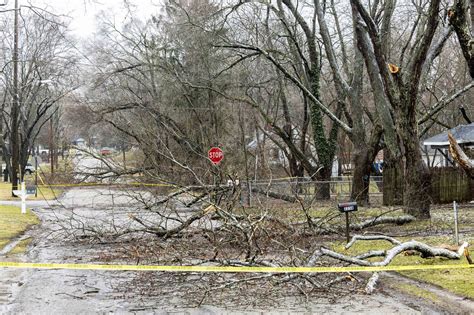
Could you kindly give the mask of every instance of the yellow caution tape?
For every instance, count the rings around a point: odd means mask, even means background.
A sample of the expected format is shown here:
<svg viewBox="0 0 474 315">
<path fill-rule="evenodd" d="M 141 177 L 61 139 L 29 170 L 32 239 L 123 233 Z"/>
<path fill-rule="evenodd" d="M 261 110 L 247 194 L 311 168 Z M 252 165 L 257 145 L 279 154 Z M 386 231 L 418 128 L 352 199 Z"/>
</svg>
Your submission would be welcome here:
<svg viewBox="0 0 474 315">
<path fill-rule="evenodd" d="M 104 270 L 127 271 L 152 271 L 175 272 L 207 272 L 230 273 L 330 273 L 353 272 L 368 272 L 391 271 L 424 270 L 457 269 L 463 269 L 474 268 L 474 264 L 440 265 L 418 265 L 396 266 L 361 266 L 339 267 L 256 267 L 234 266 L 171 266 L 149 265 L 112 265 L 90 264 L 47 263 L 32 263 L 10 262 L 0 262 L 0 267 L 8 268 L 31 269 L 58 269 L 81 270 Z"/>
<path fill-rule="evenodd" d="M 178 187 L 177 185 L 160 183 L 144 183 L 135 182 L 131 183 L 88 183 L 66 184 L 54 184 L 46 185 L 47 184 L 39 185 L 37 186 L 41 187 L 52 187 L 50 188 L 59 187 L 86 187 L 91 186 L 89 187 L 98 186 L 137 186 L 158 187 Z"/>
<path fill-rule="evenodd" d="M 178 185 L 163 183 L 143 183 L 139 182 L 123 183 L 110 183 L 92 182 L 88 183 L 86 182 L 82 183 L 70 184 L 52 184 L 48 185 L 44 183 L 44 182 L 40 177 L 40 179 L 43 184 L 37 186 L 54 187 L 69 187 L 92 186 L 136 186 L 159 187 L 179 187 Z M 285 180 L 297 179 L 299 177 L 281 177 L 283 178 L 268 179 L 261 182 L 251 183 L 253 185 L 258 184 L 278 181 Z"/>
</svg>

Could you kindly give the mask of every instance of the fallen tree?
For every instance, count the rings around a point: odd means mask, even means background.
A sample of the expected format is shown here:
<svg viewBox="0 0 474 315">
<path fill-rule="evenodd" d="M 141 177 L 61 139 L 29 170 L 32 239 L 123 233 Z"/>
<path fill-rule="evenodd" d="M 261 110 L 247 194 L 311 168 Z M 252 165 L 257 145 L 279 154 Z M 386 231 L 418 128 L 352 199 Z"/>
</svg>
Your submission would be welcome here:
<svg viewBox="0 0 474 315">
<path fill-rule="evenodd" d="M 251 191 L 265 196 L 286 201 L 291 203 L 295 203 L 297 200 L 298 199 L 294 196 L 289 195 L 285 194 L 278 193 L 267 190 L 262 189 L 257 187 L 252 187 Z"/>
<path fill-rule="evenodd" d="M 455 139 L 451 133 L 448 133 L 449 145 L 449 151 L 453 158 L 468 175 L 472 178 L 474 178 L 474 164 L 468 157 L 464 152 Z"/>
<path fill-rule="evenodd" d="M 357 240 L 386 240 L 396 245 L 390 250 L 380 250 L 372 251 L 353 257 L 336 252 L 324 247 L 320 249 L 322 255 L 326 256 L 349 263 L 364 266 L 386 266 L 399 254 L 410 251 L 418 252 L 422 258 L 435 257 L 442 257 L 450 259 L 460 259 L 464 256 L 469 257 L 469 253 L 467 249 L 469 245 L 466 241 L 454 251 L 450 249 L 439 247 L 435 247 L 413 240 L 403 243 L 393 238 L 381 235 L 375 235 L 367 236 L 355 235 L 346 247 L 346 249 L 350 248 Z M 374 257 L 385 257 L 382 261 L 373 262 L 365 260 Z"/>
</svg>

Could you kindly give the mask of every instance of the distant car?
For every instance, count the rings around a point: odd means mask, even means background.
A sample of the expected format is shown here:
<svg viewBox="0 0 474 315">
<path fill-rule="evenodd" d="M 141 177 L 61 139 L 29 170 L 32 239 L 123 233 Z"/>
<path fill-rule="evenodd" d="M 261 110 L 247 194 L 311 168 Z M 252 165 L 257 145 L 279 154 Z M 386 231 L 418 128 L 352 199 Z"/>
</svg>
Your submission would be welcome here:
<svg viewBox="0 0 474 315">
<path fill-rule="evenodd" d="M 113 149 L 112 148 L 104 147 L 100 150 L 100 154 L 103 156 L 109 155 L 113 153 Z"/>
<path fill-rule="evenodd" d="M 31 163 L 27 163 L 26 167 L 25 168 L 25 174 L 31 175 L 31 174 L 35 172 L 35 168 Z"/>
</svg>

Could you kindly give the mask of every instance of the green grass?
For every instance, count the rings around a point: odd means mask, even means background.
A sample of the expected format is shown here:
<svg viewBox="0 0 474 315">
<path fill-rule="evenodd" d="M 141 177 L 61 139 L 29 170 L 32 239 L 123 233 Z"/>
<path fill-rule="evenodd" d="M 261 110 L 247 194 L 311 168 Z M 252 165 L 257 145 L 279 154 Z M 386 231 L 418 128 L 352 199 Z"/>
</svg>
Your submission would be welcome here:
<svg viewBox="0 0 474 315">
<path fill-rule="evenodd" d="M 32 241 L 33 239 L 30 237 L 27 238 L 22 240 L 7 254 L 12 255 L 22 254 L 26 252 L 27 248 Z"/>
<path fill-rule="evenodd" d="M 407 294 L 431 301 L 438 305 L 439 302 L 439 297 L 435 294 L 429 291 L 419 287 L 418 286 L 406 283 L 397 283 L 396 287 L 395 288 L 400 290 Z"/>
<path fill-rule="evenodd" d="M 55 197 L 58 197 L 62 192 L 62 190 L 58 189 L 52 189 L 47 187 L 43 187 L 39 186 L 38 189 L 37 198 L 33 195 L 28 196 L 27 200 L 45 200 L 43 199 L 50 200 L 55 199 Z M 20 200 L 20 198 L 11 196 L 11 190 L 12 188 L 11 183 L 0 182 L 0 200 Z"/>
<path fill-rule="evenodd" d="M 11 206 L 0 206 L 0 248 L 2 248 L 12 240 L 20 235 L 30 227 L 34 225 L 39 224 L 39 219 L 28 209 L 26 214 L 21 214 L 21 210 L 19 207 Z"/>
<path fill-rule="evenodd" d="M 445 270 L 427 270 L 405 271 L 399 273 L 414 279 L 428 282 L 446 289 L 451 292 L 465 296 L 474 299 L 474 273 L 472 269 L 449 269 Z M 444 264 L 449 265 L 466 264 L 467 260 L 464 256 L 459 260 L 451 260 L 443 258 L 422 258 L 416 255 L 406 256 L 400 253 L 389 265 L 437 265 Z M 345 243 L 338 243 L 334 244 L 333 249 L 338 252 L 353 256 L 373 250 L 385 250 L 394 247 L 389 242 L 383 241 L 358 241 L 350 249 L 346 250 L 344 248 Z M 438 246 L 442 244 L 452 244 L 452 238 L 446 237 L 421 237 L 414 240 L 426 243 L 433 246 Z M 472 244 L 474 240 L 474 236 L 464 240 Z M 371 261 L 379 261 L 383 258 L 372 258 Z M 401 238 L 400 241 L 408 241 L 408 238 Z"/>
<path fill-rule="evenodd" d="M 60 156 L 59 158 L 57 167 L 57 169 L 55 165 L 55 172 L 60 173 L 65 173 L 72 172 L 74 169 L 74 165 L 71 158 L 66 157 L 64 160 Z M 50 175 L 51 173 L 51 167 L 49 163 L 40 163 L 39 166 L 38 171 L 41 176 L 46 175 Z M 34 173 L 30 176 L 34 177 Z"/>
</svg>

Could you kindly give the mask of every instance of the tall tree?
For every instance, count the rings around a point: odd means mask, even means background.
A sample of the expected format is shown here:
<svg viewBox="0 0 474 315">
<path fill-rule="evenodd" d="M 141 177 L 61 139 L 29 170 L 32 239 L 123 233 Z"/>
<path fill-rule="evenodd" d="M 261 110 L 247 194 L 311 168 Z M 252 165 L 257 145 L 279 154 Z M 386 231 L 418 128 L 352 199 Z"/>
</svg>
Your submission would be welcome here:
<svg viewBox="0 0 474 315">
<path fill-rule="evenodd" d="M 22 176 L 37 137 L 41 129 L 57 109 L 58 101 L 76 87 L 78 82 L 74 82 L 73 75 L 77 59 L 71 39 L 67 37 L 66 28 L 53 16 L 38 15 L 31 12 L 21 13 L 21 23 L 18 30 L 18 56 L 12 59 L 17 59 L 18 69 L 17 76 L 12 74 L 12 64 L 8 63 L 0 76 L 1 80 L 3 119 L 4 158 L 12 174 L 11 178 L 14 182 L 17 169 Z M 16 53 L 8 30 L 12 28 L 8 17 L 3 17 L 4 30 L 2 34 L 4 47 L 3 56 L 5 60 L 10 60 Z M 17 89 L 13 85 L 14 80 L 18 80 Z M 18 118 L 14 119 L 14 113 L 18 109 Z M 13 146 L 16 141 L 19 147 Z M 17 98 L 17 107 L 15 101 L 11 101 Z M 18 154 L 18 159 L 13 155 Z"/>
<path fill-rule="evenodd" d="M 385 143 L 391 158 L 387 166 L 397 167 L 401 166 L 404 172 L 405 183 L 403 191 L 403 200 L 407 212 L 418 217 L 429 217 L 430 202 L 429 197 L 430 177 L 429 172 L 421 157 L 418 130 L 417 108 L 420 94 L 419 92 L 423 70 L 439 23 L 440 0 L 430 1 L 427 10 L 421 12 L 417 24 L 413 31 L 415 36 L 412 48 L 409 51 L 409 56 L 405 56 L 405 50 L 402 50 L 398 66 L 390 63 L 394 63 L 394 56 L 384 45 L 390 37 L 385 38 L 384 28 L 379 29 L 368 11 L 359 0 L 351 0 L 356 28 L 357 38 L 359 47 L 363 54 L 373 90 L 378 102 L 377 106 L 383 122 Z M 390 9 L 394 2 L 387 0 L 385 10 Z M 391 25 L 392 20 L 389 15 L 384 25 Z"/>
<path fill-rule="evenodd" d="M 470 75 L 474 80 L 474 40 L 473 36 L 474 20 L 474 0 L 468 1 L 470 0 L 456 0 L 451 8 L 449 9 L 448 14 L 449 20 L 454 29 L 456 33 L 465 59 L 466 59 L 468 66 Z M 469 13 L 470 10 L 470 17 Z"/>
</svg>

